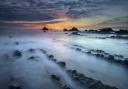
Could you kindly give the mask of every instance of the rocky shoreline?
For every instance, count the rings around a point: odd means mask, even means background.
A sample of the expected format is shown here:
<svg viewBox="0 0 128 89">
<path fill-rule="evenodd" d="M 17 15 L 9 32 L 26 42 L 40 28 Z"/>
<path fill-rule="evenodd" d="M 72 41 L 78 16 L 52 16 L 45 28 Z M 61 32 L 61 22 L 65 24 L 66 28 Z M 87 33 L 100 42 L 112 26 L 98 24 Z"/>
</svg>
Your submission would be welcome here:
<svg viewBox="0 0 128 89">
<path fill-rule="evenodd" d="M 49 61 L 51 61 L 57 64 L 62 70 L 66 72 L 66 73 L 75 83 L 76 84 L 80 86 L 81 87 L 77 89 L 118 89 L 118 88 L 103 84 L 101 81 L 90 78 L 81 73 L 80 73 L 76 70 L 72 70 L 66 69 L 66 63 L 62 61 L 58 61 L 54 56 L 55 55 L 49 54 L 48 54 L 46 50 L 42 49 L 40 49 L 38 50 L 42 52 L 40 53 L 42 53 L 47 57 Z M 51 79 L 52 79 L 53 83 L 59 84 L 57 85 L 61 88 L 59 89 L 76 89 L 78 88 L 74 88 L 66 83 L 65 84 L 62 80 L 62 77 L 61 77 L 56 74 L 50 74 L 50 75 L 48 74 Z M 10 85 L 9 88 L 10 89 L 22 89 L 22 87 L 17 80 L 13 79 L 13 80 Z M 15 50 L 14 52 L 13 50 L 12 57 L 17 58 L 21 58 L 23 54 L 20 50 Z M 27 59 L 27 60 L 32 61 L 32 60 L 34 61 L 38 61 L 39 63 L 38 57 L 36 56 L 32 56 Z M 28 52 L 32 52 L 33 53 L 39 49 L 32 49 L 32 48 L 28 50 Z M 81 50 L 77 48 L 78 51 L 82 51 Z M 9 56 L 7 57 L 5 58 L 7 58 L 11 57 Z"/>
<path fill-rule="evenodd" d="M 100 57 L 103 58 L 103 59 L 108 61 L 111 62 L 115 63 L 120 64 L 127 67 L 128 65 L 128 58 L 125 58 L 121 55 L 113 54 L 115 55 L 113 55 L 102 50 L 93 49 L 89 49 L 82 46 L 76 45 L 69 45 L 71 46 L 67 46 L 69 47 L 80 52 L 85 53 L 96 56 L 96 57 Z"/>
<path fill-rule="evenodd" d="M 73 80 L 79 85 L 83 88 L 81 89 L 84 89 L 86 87 L 89 89 L 118 89 L 118 88 L 107 85 L 105 85 L 100 81 L 90 78 L 81 73 L 77 72 L 77 70 L 69 70 L 64 67 L 66 67 L 66 63 L 61 61 L 59 63 L 54 57 L 54 55 L 48 54 L 47 53 L 45 50 L 41 49 L 40 49 L 42 53 L 46 54 L 47 58 L 52 61 L 56 63 L 64 70 L 66 70 L 66 72 L 72 79 Z M 62 79 L 58 76 L 56 75 L 51 75 L 51 78 L 56 81 L 59 82 L 60 85 L 62 85 L 60 80 Z M 63 89 L 74 89 L 70 87 L 66 85 L 60 87 Z"/>
</svg>

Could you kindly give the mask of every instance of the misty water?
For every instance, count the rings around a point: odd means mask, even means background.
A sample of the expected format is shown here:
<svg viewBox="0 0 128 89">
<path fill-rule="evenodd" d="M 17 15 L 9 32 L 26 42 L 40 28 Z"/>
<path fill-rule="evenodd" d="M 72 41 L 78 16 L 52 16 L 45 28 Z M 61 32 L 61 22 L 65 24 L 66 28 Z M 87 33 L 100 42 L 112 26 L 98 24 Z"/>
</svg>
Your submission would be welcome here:
<svg viewBox="0 0 128 89">
<path fill-rule="evenodd" d="M 33 31 L 35 32 L 30 33 L 26 32 L 26 33 L 23 32 L 19 34 L 15 33 L 2 34 L 0 38 L 0 50 L 1 48 L 0 55 L 0 88 L 3 89 L 8 89 L 11 80 L 15 79 L 19 81 L 24 89 L 54 89 L 59 89 L 58 87 L 49 77 L 50 74 L 56 74 L 61 77 L 63 82 L 68 84 L 72 87 L 77 89 L 81 88 L 75 84 L 75 82 L 71 80 L 69 76 L 56 64 L 48 60 L 47 59 L 46 55 L 42 54 L 39 49 L 43 49 L 47 51 L 49 54 L 53 54 L 57 60 L 58 61 L 62 61 L 66 62 L 66 68 L 69 69 L 75 69 L 84 74 L 88 77 L 99 80 L 105 84 L 118 87 L 120 89 L 127 89 L 128 81 L 128 68 L 119 64 L 112 63 L 92 55 L 84 54 L 78 51 L 72 49 L 68 46 L 76 44 L 87 48 L 104 50 L 106 52 L 113 54 L 123 55 L 124 57 L 128 58 L 128 40 L 120 39 L 113 39 L 109 38 L 105 39 L 96 38 L 102 36 L 106 37 L 106 35 L 91 34 L 87 34 L 84 36 L 78 36 L 66 34 L 63 32 L 48 32 L 46 33 Z M 11 60 L 5 58 L 6 53 L 7 54 L 12 55 L 12 52 L 17 49 L 19 50 L 23 53 L 23 57 L 18 59 L 11 57 Z M 31 61 L 26 59 L 33 55 L 37 56 L 37 61 Z M 36 49 L 36 53 L 30 53 L 28 50 L 31 48 Z M 15 42 L 19 42 L 19 45 L 15 45 Z M 11 38 L 8 36 L 12 36 Z"/>
</svg>

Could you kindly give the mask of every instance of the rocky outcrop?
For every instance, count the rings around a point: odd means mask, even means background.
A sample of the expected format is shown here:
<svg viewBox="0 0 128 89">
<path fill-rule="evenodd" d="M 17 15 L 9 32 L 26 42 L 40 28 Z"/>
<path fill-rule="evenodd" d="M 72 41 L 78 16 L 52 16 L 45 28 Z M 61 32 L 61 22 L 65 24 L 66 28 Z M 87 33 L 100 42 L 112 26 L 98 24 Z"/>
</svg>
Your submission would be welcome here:
<svg viewBox="0 0 128 89">
<path fill-rule="evenodd" d="M 72 79 L 77 82 L 82 86 L 86 86 L 90 89 L 118 89 L 116 87 L 112 87 L 107 85 L 105 85 L 101 82 L 97 80 L 90 78 L 87 77 L 83 74 L 79 73 L 75 70 L 67 70 L 67 72 Z"/>
<path fill-rule="evenodd" d="M 78 28 L 74 27 L 69 30 L 70 31 L 79 31 Z"/>
<path fill-rule="evenodd" d="M 22 56 L 22 54 L 19 50 L 15 50 L 13 53 L 14 58 L 15 57 L 19 57 L 18 58 Z"/>
<path fill-rule="evenodd" d="M 119 35 L 123 34 L 128 35 L 128 30 L 120 29 L 119 31 L 115 31 L 116 34 L 121 34 Z"/>
<path fill-rule="evenodd" d="M 111 28 L 101 28 L 103 29 L 98 29 L 98 32 L 101 33 L 109 33 L 113 32 L 113 29 Z"/>
<path fill-rule="evenodd" d="M 68 31 L 68 29 L 63 29 L 63 31 Z"/>
<path fill-rule="evenodd" d="M 83 88 L 88 89 L 118 89 L 118 88 L 106 85 L 105 85 L 101 82 L 97 80 L 90 78 L 81 73 L 78 73 L 77 70 L 67 70 L 65 69 L 67 74 L 68 74 L 71 79 L 72 77 L 72 81 L 73 79 L 75 83 L 81 86 L 81 89 L 85 89 Z M 63 82 L 62 81 L 61 77 L 55 74 L 50 74 L 51 79 L 60 86 L 61 89 L 75 89 L 65 83 Z M 60 66 L 64 68 L 65 68 L 66 64 L 66 63 L 62 61 L 61 62 L 53 61 L 56 63 Z M 41 48 L 41 52 L 43 50 L 43 52 L 46 52 L 46 55 L 49 59 L 54 58 L 54 55 L 51 55 L 47 54 L 47 52 L 46 51 L 42 49 Z M 99 52 L 104 52 L 101 50 L 96 50 Z M 76 50 L 80 51 L 82 50 L 78 49 Z"/>
<path fill-rule="evenodd" d="M 45 32 L 49 30 L 47 27 L 43 27 L 42 30 Z"/>
<path fill-rule="evenodd" d="M 86 48 L 82 46 L 76 45 L 71 45 L 70 47 L 75 50 L 80 52 L 85 53 L 99 57 L 100 57 L 107 61 L 120 64 L 126 66 L 128 66 L 128 58 L 125 58 L 121 55 L 113 54 L 115 55 L 113 55 L 102 50 L 92 49 Z"/>
</svg>

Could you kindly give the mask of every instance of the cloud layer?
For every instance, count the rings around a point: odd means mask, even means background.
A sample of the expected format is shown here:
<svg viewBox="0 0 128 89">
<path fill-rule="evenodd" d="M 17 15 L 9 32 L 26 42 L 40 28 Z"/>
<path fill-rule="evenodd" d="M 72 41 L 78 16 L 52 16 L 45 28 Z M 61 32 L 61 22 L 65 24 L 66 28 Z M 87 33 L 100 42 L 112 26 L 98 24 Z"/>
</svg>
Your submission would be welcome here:
<svg viewBox="0 0 128 89">
<path fill-rule="evenodd" d="M 128 16 L 128 0 L 0 0 L 0 22 L 5 21 L 50 21 L 56 19 L 66 18 L 71 19 L 89 18 L 94 18 L 94 20 L 100 17 L 105 18 L 106 18 L 106 21 L 110 19 L 112 19 L 118 17 Z M 127 20 L 126 22 L 128 23 Z"/>
</svg>

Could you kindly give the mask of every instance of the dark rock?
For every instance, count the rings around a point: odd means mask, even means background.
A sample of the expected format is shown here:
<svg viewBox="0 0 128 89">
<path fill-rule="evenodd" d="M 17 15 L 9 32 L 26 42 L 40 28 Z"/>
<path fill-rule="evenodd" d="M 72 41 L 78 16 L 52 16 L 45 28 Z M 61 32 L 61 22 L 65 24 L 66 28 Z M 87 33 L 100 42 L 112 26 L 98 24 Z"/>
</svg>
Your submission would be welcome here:
<svg viewBox="0 0 128 89">
<path fill-rule="evenodd" d="M 96 33 L 98 31 L 96 30 L 91 29 L 89 30 L 85 30 L 85 32 L 92 33 Z"/>
<path fill-rule="evenodd" d="M 28 60 L 39 61 L 38 56 L 32 56 L 28 58 Z"/>
<path fill-rule="evenodd" d="M 94 82 L 90 84 L 89 88 L 92 89 L 107 89 L 105 88 L 104 88 L 103 84 L 99 81 L 95 82 Z"/>
<path fill-rule="evenodd" d="M 109 55 L 108 58 L 109 59 L 111 60 L 115 58 L 114 57 L 113 55 Z"/>
<path fill-rule="evenodd" d="M 105 52 L 102 50 L 96 50 L 96 52 L 103 53 Z"/>
<path fill-rule="evenodd" d="M 116 57 L 123 58 L 123 56 L 121 55 L 113 55 Z"/>
<path fill-rule="evenodd" d="M 101 28 L 103 29 L 99 29 L 98 32 L 101 33 L 109 33 L 113 32 L 113 29 L 111 28 Z"/>
<path fill-rule="evenodd" d="M 65 62 L 58 62 L 58 63 L 61 67 L 65 68 L 66 64 Z"/>
<path fill-rule="evenodd" d="M 50 75 L 52 79 L 57 80 L 55 81 L 60 81 L 60 78 L 58 76 L 54 75 Z"/>
<path fill-rule="evenodd" d="M 96 82 L 92 84 L 91 84 L 89 88 L 92 89 L 118 89 L 116 87 L 112 87 L 107 85 L 102 84 L 100 81 L 98 81 Z"/>
<path fill-rule="evenodd" d="M 30 52 L 34 52 L 35 50 L 31 48 L 32 49 L 29 49 Z"/>
<path fill-rule="evenodd" d="M 89 50 L 85 53 L 91 54 L 91 51 Z"/>
<path fill-rule="evenodd" d="M 48 58 L 53 59 L 55 57 L 52 55 L 48 55 Z"/>
<path fill-rule="evenodd" d="M 63 31 L 69 31 L 67 29 L 63 29 Z"/>
<path fill-rule="evenodd" d="M 76 48 L 77 51 L 81 51 L 81 49 L 80 48 Z"/>
<path fill-rule="evenodd" d="M 44 32 L 48 31 L 48 28 L 47 27 L 43 27 L 42 29 Z"/>
<path fill-rule="evenodd" d="M 61 88 L 63 89 L 72 89 L 66 85 Z"/>
<path fill-rule="evenodd" d="M 78 75 L 74 75 L 73 77 L 72 75 L 73 79 L 74 79 L 78 81 L 80 81 L 80 77 Z"/>
<path fill-rule="evenodd" d="M 114 32 L 117 34 L 128 34 L 128 30 L 120 29 L 121 30 Z"/>
<path fill-rule="evenodd" d="M 75 27 L 73 27 L 73 28 L 68 31 L 80 31 Z"/>
<path fill-rule="evenodd" d="M 51 58 L 50 60 L 56 62 L 56 59 L 55 58 Z"/>
<path fill-rule="evenodd" d="M 27 58 L 31 60 L 32 58 L 32 60 L 36 58 L 37 57 L 32 56 L 31 57 Z"/>
<path fill-rule="evenodd" d="M 20 51 L 16 50 L 15 52 L 14 50 L 13 56 L 16 57 L 21 57 L 22 55 L 22 53 Z"/>
<path fill-rule="evenodd" d="M 40 51 L 44 54 L 48 53 L 43 49 L 40 49 Z"/>
<path fill-rule="evenodd" d="M 101 82 L 97 80 L 90 78 L 87 77 L 83 74 L 79 73 L 75 70 L 67 70 L 67 72 L 69 75 L 71 77 L 78 83 L 82 86 L 85 86 L 89 88 L 90 89 L 118 89 L 115 87 L 113 87 L 105 85 Z"/>
<path fill-rule="evenodd" d="M 115 60 L 115 63 L 122 63 L 122 60 Z"/>
<path fill-rule="evenodd" d="M 128 65 L 128 60 L 124 60 L 123 63 L 126 65 Z"/>
<path fill-rule="evenodd" d="M 73 75 L 74 74 L 77 74 L 77 71 L 76 70 L 72 70 Z"/>
</svg>

